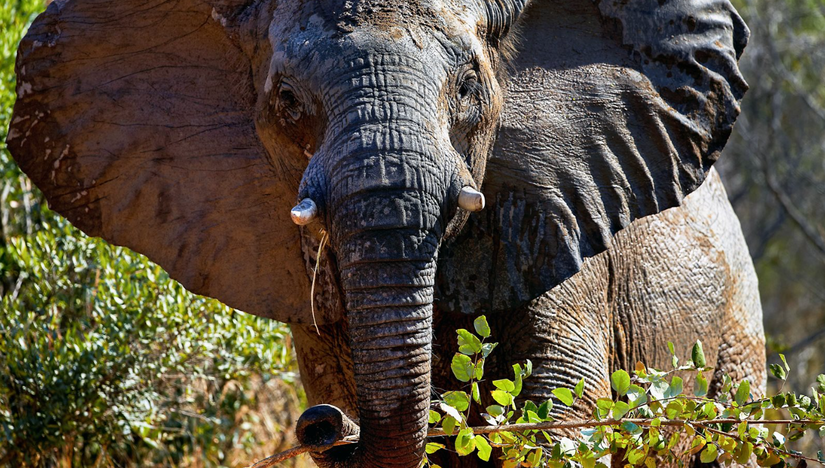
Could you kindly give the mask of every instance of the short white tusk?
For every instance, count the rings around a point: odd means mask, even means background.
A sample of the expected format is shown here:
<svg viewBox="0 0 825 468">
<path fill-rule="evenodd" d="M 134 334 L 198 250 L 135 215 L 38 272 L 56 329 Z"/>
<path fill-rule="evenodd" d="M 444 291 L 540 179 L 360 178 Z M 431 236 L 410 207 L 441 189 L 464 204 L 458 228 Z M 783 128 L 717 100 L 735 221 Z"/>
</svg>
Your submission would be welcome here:
<svg viewBox="0 0 825 468">
<path fill-rule="evenodd" d="M 308 225 L 317 215 L 317 207 L 314 201 L 308 198 L 305 198 L 291 210 L 291 217 L 294 223 L 300 226 Z"/>
<path fill-rule="evenodd" d="M 481 211 L 485 206 L 485 198 L 482 193 L 468 186 L 461 188 L 458 198 L 458 203 L 461 208 L 467 211 L 474 212 Z"/>
</svg>

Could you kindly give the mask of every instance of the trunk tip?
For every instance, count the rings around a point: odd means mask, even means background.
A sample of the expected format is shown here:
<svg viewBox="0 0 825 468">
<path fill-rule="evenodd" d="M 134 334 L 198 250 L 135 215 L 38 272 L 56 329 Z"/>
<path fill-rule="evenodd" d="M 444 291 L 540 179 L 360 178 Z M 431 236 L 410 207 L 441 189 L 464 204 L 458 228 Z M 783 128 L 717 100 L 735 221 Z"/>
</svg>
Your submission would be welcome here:
<svg viewBox="0 0 825 468">
<path fill-rule="evenodd" d="M 308 408 L 300 417 L 296 426 L 296 437 L 303 446 L 316 448 L 327 447 L 347 437 L 358 436 L 360 432 L 359 427 L 338 408 L 327 404 L 323 404 Z"/>
</svg>

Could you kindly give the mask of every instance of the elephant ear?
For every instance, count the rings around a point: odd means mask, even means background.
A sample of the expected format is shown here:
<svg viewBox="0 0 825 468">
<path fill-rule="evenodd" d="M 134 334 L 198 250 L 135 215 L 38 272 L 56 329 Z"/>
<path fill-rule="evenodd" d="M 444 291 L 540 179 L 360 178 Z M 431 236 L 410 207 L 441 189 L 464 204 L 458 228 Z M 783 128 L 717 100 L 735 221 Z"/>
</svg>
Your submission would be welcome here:
<svg viewBox="0 0 825 468">
<path fill-rule="evenodd" d="M 736 63 L 747 41 L 748 29 L 727 0 L 535 1 L 524 13 L 520 39 L 515 48 L 501 128 L 485 177 L 484 189 L 489 209 L 473 215 L 460 236 L 444 245 L 439 262 L 439 309 L 469 313 L 512 309 L 534 299 L 579 271 L 584 260 L 607 249 L 612 236 L 635 220 L 679 205 L 685 196 L 700 186 L 725 144 L 739 111 L 739 102 L 747 88 Z"/>
<path fill-rule="evenodd" d="M 56 0 L 35 21 L 19 48 L 17 62 L 18 94 L 7 143 L 14 158 L 46 196 L 50 206 L 86 233 L 145 254 L 191 291 L 210 296 L 246 312 L 290 322 L 312 321 L 308 311 L 309 285 L 301 253 L 299 231 L 287 215 L 297 193 L 298 176 L 274 170 L 257 136 L 253 120 L 255 99 L 249 64 L 221 24 L 229 15 L 233 2 L 221 1 L 213 5 L 199 0 Z"/>
</svg>

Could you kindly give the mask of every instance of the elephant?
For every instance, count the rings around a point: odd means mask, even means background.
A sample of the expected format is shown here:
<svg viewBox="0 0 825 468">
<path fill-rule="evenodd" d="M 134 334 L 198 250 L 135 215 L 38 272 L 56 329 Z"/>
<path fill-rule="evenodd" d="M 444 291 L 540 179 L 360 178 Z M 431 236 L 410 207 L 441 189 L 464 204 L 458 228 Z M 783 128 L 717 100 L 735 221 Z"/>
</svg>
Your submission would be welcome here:
<svg viewBox="0 0 825 468">
<path fill-rule="evenodd" d="M 701 337 L 718 391 L 722 374 L 751 381 L 754 394 L 765 391 L 765 351 L 756 276 L 737 220 L 713 165 L 728 140 L 748 86 L 736 65 L 750 33 L 728 0 L 302 0 L 55 0 L 34 22 L 19 47 L 16 65 L 18 97 L 6 141 L 14 159 L 45 195 L 51 207 L 84 232 L 147 255 L 192 292 L 216 298 L 233 308 L 290 324 L 308 400 L 312 405 L 298 432 L 306 443 L 360 430 L 359 443 L 312 454 L 321 467 L 418 467 L 423 457 L 432 391 L 451 388 L 449 359 L 456 350 L 455 331 L 485 313 L 500 345 L 488 363 L 488 380 L 510 376 L 510 364 L 530 358 L 535 368 L 522 396 L 535 401 L 552 398 L 551 389 L 585 380 L 585 396 L 572 408 L 555 405 L 559 418 L 589 417 L 598 397 L 610 396 L 610 372 L 642 362 L 657 368 L 669 363 L 668 340 L 684 351 Z M 441 466 L 489 466 L 477 461 L 454 459 Z"/>
</svg>

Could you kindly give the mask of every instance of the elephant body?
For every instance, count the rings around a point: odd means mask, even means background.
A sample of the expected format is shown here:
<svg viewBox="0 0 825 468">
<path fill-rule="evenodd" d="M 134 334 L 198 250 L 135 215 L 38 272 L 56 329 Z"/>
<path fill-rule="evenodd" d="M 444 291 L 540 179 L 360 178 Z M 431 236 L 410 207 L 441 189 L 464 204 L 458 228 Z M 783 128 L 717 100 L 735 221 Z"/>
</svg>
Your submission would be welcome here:
<svg viewBox="0 0 825 468">
<path fill-rule="evenodd" d="M 662 370 L 671 369 L 671 356 L 666 343 L 673 342 L 680 359 L 689 357 L 690 348 L 697 339 L 715 353 L 707 353 L 707 366 L 717 369 L 710 383 L 711 394 L 718 391 L 724 373 L 736 380 L 750 379 L 753 395 L 764 394 L 766 378 L 764 336 L 756 275 L 739 224 L 717 172 L 713 169 L 703 186 L 686 198 L 683 205 L 637 221 L 614 237 L 608 250 L 587 260 L 579 273 L 519 309 L 487 315 L 493 333 L 492 340 L 500 343 L 485 365 L 485 405 L 495 403 L 488 398 L 492 380 L 512 377 L 512 364 L 532 360 L 534 368 L 532 377 L 525 379 L 522 399 L 538 403 L 554 398 L 550 391 L 558 387 L 572 388 L 580 379 L 585 378 L 585 395 L 572 410 L 558 404 L 553 407 L 561 419 L 589 419 L 598 398 L 611 398 L 610 375 L 614 370 L 635 368 L 637 362 Z M 331 403 L 357 418 L 354 382 L 345 322 L 323 325 L 319 335 L 311 325 L 292 326 L 302 377 L 310 404 Z M 471 329 L 474 316 L 435 311 L 434 315 L 433 387 L 442 391 L 458 388 L 460 384 L 452 375 L 449 362 L 458 349 L 455 329 Z M 461 457 L 438 463 L 442 466 L 483 466 L 475 457 Z M 693 387 L 690 378 L 685 385 L 687 393 Z"/>
<path fill-rule="evenodd" d="M 668 340 L 683 350 L 700 337 L 718 371 L 749 378 L 760 392 L 765 379 L 761 311 L 752 267 L 736 220 L 712 166 L 729 137 L 747 86 L 736 65 L 750 34 L 729 0 L 304 0 L 55 0 L 35 21 L 19 47 L 16 65 L 18 97 L 7 139 L 10 152 L 56 210 L 85 232 L 148 255 L 191 291 L 220 299 L 234 308 L 291 324 L 309 401 L 336 405 L 358 421 L 360 428 L 326 406 L 310 410 L 297 435 L 320 441 L 326 428 L 360 430 L 360 444 L 313 455 L 318 465 L 336 468 L 417 468 L 423 458 L 431 391 L 450 387 L 449 362 L 455 347 L 454 330 L 486 313 L 501 345 L 490 364 L 491 375 L 509 377 L 511 363 L 529 358 L 536 366 L 525 396 L 538 400 L 585 377 L 588 397 L 560 418 L 587 415 L 595 398 L 608 395 L 610 371 L 640 362 L 664 368 Z"/>
</svg>

